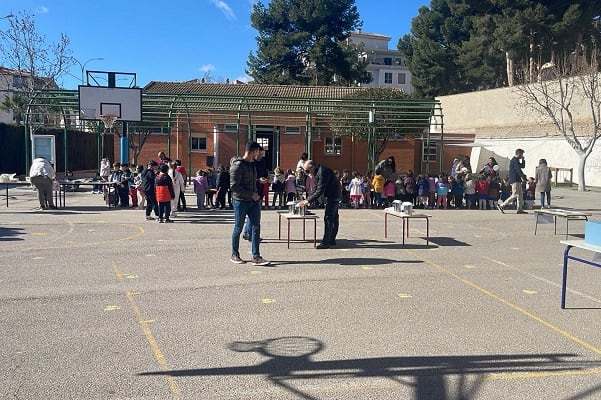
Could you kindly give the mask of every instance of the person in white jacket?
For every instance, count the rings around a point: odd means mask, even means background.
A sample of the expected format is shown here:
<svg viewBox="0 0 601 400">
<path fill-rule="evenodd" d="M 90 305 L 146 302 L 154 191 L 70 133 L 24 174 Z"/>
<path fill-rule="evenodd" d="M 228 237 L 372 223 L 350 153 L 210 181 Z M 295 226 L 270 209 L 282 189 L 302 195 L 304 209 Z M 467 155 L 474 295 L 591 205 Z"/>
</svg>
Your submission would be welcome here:
<svg viewBox="0 0 601 400">
<path fill-rule="evenodd" d="M 177 217 L 177 213 L 176 213 L 178 201 L 180 194 L 185 191 L 185 184 L 183 176 L 176 168 L 177 166 L 174 162 L 170 162 L 169 165 L 170 168 L 168 172 L 169 176 L 173 179 L 173 185 L 175 193 L 175 197 L 171 201 L 171 217 Z"/>
</svg>

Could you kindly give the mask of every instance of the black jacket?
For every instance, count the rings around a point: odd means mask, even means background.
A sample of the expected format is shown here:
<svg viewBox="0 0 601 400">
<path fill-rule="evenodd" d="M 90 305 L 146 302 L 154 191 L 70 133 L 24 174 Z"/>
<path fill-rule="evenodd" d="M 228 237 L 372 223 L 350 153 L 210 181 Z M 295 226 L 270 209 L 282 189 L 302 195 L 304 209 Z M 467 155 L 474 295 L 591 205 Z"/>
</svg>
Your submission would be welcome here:
<svg viewBox="0 0 601 400">
<path fill-rule="evenodd" d="M 227 171 L 222 171 L 217 174 L 217 178 L 216 183 L 217 188 L 221 188 L 228 189 L 230 188 L 230 173 Z"/>
<path fill-rule="evenodd" d="M 141 182 L 143 189 L 143 191 L 147 194 L 154 194 L 155 192 L 155 183 L 156 173 L 155 175 L 153 168 L 149 168 L 144 170 L 141 174 Z"/>
<path fill-rule="evenodd" d="M 329 201 L 339 201 L 340 197 L 340 186 L 333 171 L 329 168 L 318 164 L 315 167 L 316 172 L 313 178 L 313 189 L 307 200 L 310 202 L 317 200 L 323 195 Z"/>
<path fill-rule="evenodd" d="M 254 162 L 248 162 L 242 159 L 235 159 L 231 165 L 230 170 L 230 188 L 232 193 L 232 197 L 237 200 L 248 201 L 252 200 L 253 193 L 257 193 L 257 173 L 255 167 Z"/>
</svg>

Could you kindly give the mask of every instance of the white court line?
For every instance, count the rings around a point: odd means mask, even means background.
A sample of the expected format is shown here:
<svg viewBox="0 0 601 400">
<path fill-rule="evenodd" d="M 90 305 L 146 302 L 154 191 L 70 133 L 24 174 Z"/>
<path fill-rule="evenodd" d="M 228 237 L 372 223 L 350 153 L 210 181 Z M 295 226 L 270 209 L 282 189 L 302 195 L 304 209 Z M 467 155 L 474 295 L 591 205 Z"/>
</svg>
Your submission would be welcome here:
<svg viewBox="0 0 601 400">
<path fill-rule="evenodd" d="M 485 256 L 483 258 L 518 272 L 522 274 L 543 282 L 552 286 L 559 288 L 561 288 L 561 284 L 551 281 L 547 279 L 524 271 L 516 267 L 514 267 L 501 261 L 496 260 Z M 589 295 L 570 288 L 565 288 L 569 292 L 575 294 L 590 300 L 601 304 L 601 299 L 596 298 Z"/>
</svg>

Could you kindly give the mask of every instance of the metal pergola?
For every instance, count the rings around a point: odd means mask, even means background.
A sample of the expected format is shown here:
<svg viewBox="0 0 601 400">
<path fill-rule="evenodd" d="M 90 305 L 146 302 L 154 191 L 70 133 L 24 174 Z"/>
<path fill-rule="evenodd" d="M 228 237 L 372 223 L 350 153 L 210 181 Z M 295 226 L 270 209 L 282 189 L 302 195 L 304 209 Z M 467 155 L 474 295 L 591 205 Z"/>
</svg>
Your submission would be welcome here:
<svg viewBox="0 0 601 400">
<path fill-rule="evenodd" d="M 323 128 L 332 130 L 336 136 L 356 135 L 366 140 L 370 157 L 374 161 L 377 143 L 385 137 L 400 139 L 409 135 L 421 139 L 428 150 L 434 137 L 440 144 L 439 161 L 442 166 L 444 136 L 442 107 L 438 100 L 429 99 L 383 99 L 274 97 L 219 95 L 207 95 L 190 93 L 172 94 L 144 92 L 142 96 L 142 123 L 128 123 L 124 133 L 137 126 L 164 127 L 169 133 L 174 122 L 184 120 L 190 145 L 192 139 L 194 118 L 201 117 L 216 124 L 235 124 L 237 131 L 236 137 L 238 148 L 241 140 L 252 140 L 253 126 L 274 124 L 275 120 L 285 119 L 290 126 L 305 126 L 305 150 L 311 156 L 311 144 L 315 130 Z M 65 155 L 68 147 L 66 129 L 76 128 L 79 104 L 78 90 L 41 90 L 35 92 L 29 102 L 25 116 L 26 136 L 26 159 L 29 160 L 29 142 L 37 127 L 61 127 L 65 133 Z M 425 171 L 429 172 L 430 156 L 425 161 L 422 154 Z M 245 125 L 248 138 L 241 138 L 241 129 Z M 167 147 L 170 152 L 171 135 L 167 135 Z M 100 142 L 101 132 L 97 127 L 96 132 Z M 40 115 L 45 115 L 41 122 L 36 122 Z M 69 162 L 65 156 L 65 172 Z M 190 146 L 188 146 L 188 160 L 190 160 Z M 99 148 L 98 161 L 101 156 Z"/>
</svg>

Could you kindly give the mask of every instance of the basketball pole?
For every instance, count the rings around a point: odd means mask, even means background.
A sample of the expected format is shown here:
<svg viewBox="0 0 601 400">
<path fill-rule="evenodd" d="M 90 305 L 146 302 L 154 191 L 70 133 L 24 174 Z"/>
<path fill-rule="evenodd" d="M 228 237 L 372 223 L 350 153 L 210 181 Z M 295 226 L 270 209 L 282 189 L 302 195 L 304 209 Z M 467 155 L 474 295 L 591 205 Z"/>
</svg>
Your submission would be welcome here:
<svg viewBox="0 0 601 400">
<path fill-rule="evenodd" d="M 120 160 L 121 164 L 130 162 L 129 161 L 129 143 L 127 135 L 127 123 L 123 121 L 122 124 L 122 134 L 120 140 Z"/>
</svg>

